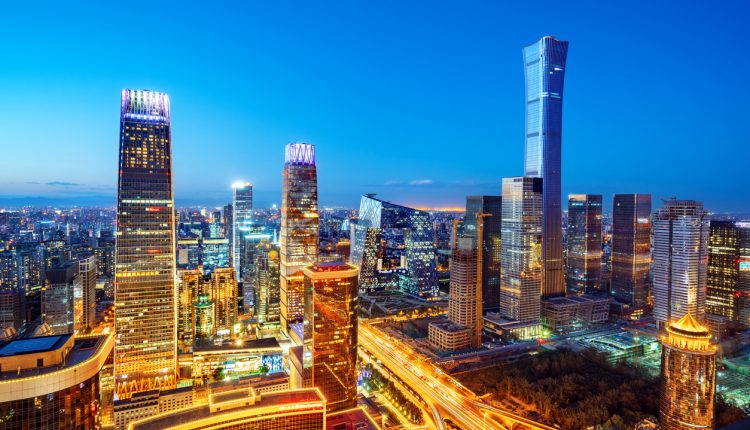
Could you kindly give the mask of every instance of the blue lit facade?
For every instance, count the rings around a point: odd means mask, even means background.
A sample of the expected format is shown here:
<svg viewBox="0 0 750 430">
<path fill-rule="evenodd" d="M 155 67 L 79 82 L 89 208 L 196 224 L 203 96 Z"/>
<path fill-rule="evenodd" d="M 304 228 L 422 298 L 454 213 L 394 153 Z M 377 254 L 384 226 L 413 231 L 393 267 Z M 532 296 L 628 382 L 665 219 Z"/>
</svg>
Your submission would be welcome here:
<svg viewBox="0 0 750 430">
<path fill-rule="evenodd" d="M 382 201 L 371 196 L 362 196 L 359 213 L 354 232 L 354 239 L 350 259 L 352 263 L 360 267 L 360 290 L 365 291 L 390 287 L 395 285 L 406 293 L 426 299 L 430 299 L 438 296 L 436 269 L 436 253 L 434 244 L 432 223 L 427 212 Z M 387 247 L 393 248 L 396 243 L 400 245 L 401 240 L 405 251 L 402 259 L 405 264 L 390 268 L 384 268 L 383 258 L 387 253 Z"/>
<path fill-rule="evenodd" d="M 526 86 L 526 119 L 524 176 L 543 178 L 543 208 L 542 235 L 543 239 L 542 258 L 543 265 L 542 294 L 544 298 L 565 295 L 565 288 L 563 268 L 561 192 L 561 142 L 564 75 L 568 46 L 568 42 L 558 40 L 550 36 L 545 36 L 535 43 L 523 48 L 524 65 Z"/>
</svg>

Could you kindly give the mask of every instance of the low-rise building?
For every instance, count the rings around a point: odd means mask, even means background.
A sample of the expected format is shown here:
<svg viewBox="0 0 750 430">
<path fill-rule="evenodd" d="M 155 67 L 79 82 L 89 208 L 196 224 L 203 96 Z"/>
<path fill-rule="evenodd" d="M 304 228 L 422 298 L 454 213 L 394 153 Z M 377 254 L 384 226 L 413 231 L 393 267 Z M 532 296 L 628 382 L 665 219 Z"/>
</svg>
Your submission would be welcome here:
<svg viewBox="0 0 750 430">
<path fill-rule="evenodd" d="M 466 326 L 449 322 L 442 323 L 429 323 L 428 336 L 429 341 L 436 349 L 444 351 L 456 351 L 470 348 L 472 339 L 472 330 Z"/>
<path fill-rule="evenodd" d="M 600 297 L 587 295 L 579 296 L 558 297 L 547 299 L 542 301 L 542 322 L 554 332 L 567 332 L 586 328 L 593 324 L 602 323 L 606 322 L 609 318 L 609 311 L 611 299 L 607 297 Z"/>
<path fill-rule="evenodd" d="M 176 389 L 163 391 L 155 390 L 147 391 L 133 394 L 130 399 L 115 401 L 114 408 L 115 425 L 117 430 L 126 430 L 129 423 L 150 417 L 163 414 L 193 406 L 194 400 L 194 393 L 192 387 L 181 387 Z"/>
</svg>

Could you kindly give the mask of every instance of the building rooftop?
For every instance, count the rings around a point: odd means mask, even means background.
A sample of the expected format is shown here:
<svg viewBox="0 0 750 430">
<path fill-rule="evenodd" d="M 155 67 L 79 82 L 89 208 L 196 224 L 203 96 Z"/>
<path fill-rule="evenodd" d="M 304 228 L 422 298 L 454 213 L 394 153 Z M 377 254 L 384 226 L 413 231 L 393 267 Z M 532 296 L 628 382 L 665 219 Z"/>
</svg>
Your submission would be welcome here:
<svg viewBox="0 0 750 430">
<path fill-rule="evenodd" d="M 0 345 L 0 381 L 6 381 L 42 375 L 78 365 L 92 358 L 105 344 L 109 335 L 91 337 L 73 338 L 73 334 L 66 334 L 24 339 L 18 339 L 5 342 Z M 43 366 L 37 367 L 37 358 L 44 358 Z"/>
<path fill-rule="evenodd" d="M 46 352 L 60 348 L 74 335 L 70 334 L 56 335 L 22 339 L 13 340 L 0 344 L 0 357 L 13 356 L 21 354 L 31 354 L 41 352 Z"/>
<path fill-rule="evenodd" d="M 212 342 L 207 342 L 203 343 L 197 342 L 194 346 L 194 353 L 207 352 L 232 351 L 237 350 L 256 349 L 260 350 L 275 349 L 282 350 L 278 342 L 275 338 L 262 338 L 260 339 L 248 340 L 244 341 L 239 344 L 232 342 L 223 343 L 218 345 Z"/>
<path fill-rule="evenodd" d="M 343 411 L 328 414 L 326 418 L 326 430 L 379 430 L 379 428 L 369 415 L 363 409 L 359 407 Z"/>
</svg>

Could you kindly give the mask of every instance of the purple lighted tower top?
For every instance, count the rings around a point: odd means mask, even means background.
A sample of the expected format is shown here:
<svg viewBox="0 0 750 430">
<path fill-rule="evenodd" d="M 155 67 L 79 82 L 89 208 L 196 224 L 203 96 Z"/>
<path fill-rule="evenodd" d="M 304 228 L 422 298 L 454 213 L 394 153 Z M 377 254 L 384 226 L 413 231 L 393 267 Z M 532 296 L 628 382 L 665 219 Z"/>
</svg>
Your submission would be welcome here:
<svg viewBox="0 0 750 430">
<path fill-rule="evenodd" d="M 285 156 L 285 164 L 315 165 L 315 150 L 314 145 L 305 143 L 291 143 L 286 145 Z"/>
</svg>

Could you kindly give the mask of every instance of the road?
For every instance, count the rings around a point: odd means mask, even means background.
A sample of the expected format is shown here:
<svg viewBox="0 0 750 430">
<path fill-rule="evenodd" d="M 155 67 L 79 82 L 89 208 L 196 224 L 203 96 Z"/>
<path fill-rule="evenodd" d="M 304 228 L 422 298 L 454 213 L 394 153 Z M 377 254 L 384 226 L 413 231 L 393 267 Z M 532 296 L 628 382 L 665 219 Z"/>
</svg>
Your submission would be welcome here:
<svg viewBox="0 0 750 430">
<path fill-rule="evenodd" d="M 553 430 L 553 428 L 487 404 L 476 398 L 473 392 L 432 364 L 422 355 L 418 353 L 410 346 L 399 340 L 389 336 L 364 321 L 359 322 L 359 345 L 364 348 L 430 404 L 434 405 L 460 427 L 466 429 L 514 429 Z"/>
</svg>

